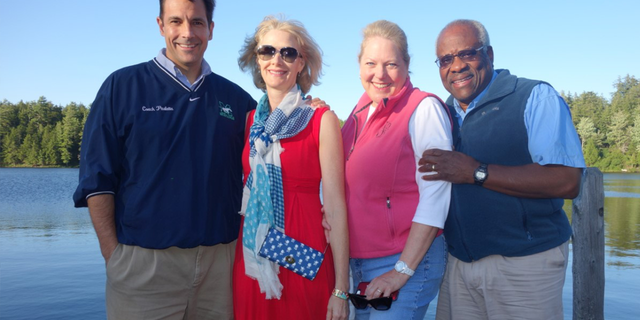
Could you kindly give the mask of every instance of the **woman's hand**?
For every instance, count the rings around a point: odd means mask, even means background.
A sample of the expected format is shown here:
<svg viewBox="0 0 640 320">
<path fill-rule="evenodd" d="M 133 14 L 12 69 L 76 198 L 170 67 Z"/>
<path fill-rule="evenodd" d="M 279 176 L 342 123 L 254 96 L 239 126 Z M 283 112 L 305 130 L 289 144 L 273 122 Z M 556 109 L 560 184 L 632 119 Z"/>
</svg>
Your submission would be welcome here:
<svg viewBox="0 0 640 320">
<path fill-rule="evenodd" d="M 344 320 L 348 319 L 349 311 L 348 300 L 345 300 L 332 295 L 331 296 L 328 305 L 327 309 L 327 313 L 326 320 Z"/>
<path fill-rule="evenodd" d="M 383 297 L 388 297 L 394 292 L 398 290 L 404 286 L 410 278 L 408 275 L 402 274 L 394 270 L 391 270 L 373 279 L 369 284 L 366 289 L 365 294 L 368 300 Z"/>
</svg>

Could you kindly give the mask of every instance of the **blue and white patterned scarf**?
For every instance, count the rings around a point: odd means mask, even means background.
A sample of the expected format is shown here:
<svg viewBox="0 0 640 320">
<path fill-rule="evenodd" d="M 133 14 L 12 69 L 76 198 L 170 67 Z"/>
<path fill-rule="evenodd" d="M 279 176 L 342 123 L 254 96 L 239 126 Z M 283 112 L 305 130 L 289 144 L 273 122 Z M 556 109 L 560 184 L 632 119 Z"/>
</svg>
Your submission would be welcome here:
<svg viewBox="0 0 640 320">
<path fill-rule="evenodd" d="M 313 115 L 314 111 L 306 102 L 298 86 L 294 86 L 287 94 L 277 108 L 269 114 L 270 109 L 267 94 L 263 96 L 256 109 L 253 124 L 250 129 L 250 149 L 249 160 L 251 171 L 243 191 L 242 206 L 240 214 L 244 215 L 243 236 L 242 242 L 245 267 L 245 273 L 258 281 L 261 291 L 265 293 L 267 299 L 280 298 L 283 287 L 278 278 L 279 266 L 275 263 L 257 255 L 270 227 L 275 227 L 284 233 L 284 198 L 283 194 L 280 155 L 283 150 L 281 146 L 280 140 L 294 136 L 304 129 Z"/>
</svg>

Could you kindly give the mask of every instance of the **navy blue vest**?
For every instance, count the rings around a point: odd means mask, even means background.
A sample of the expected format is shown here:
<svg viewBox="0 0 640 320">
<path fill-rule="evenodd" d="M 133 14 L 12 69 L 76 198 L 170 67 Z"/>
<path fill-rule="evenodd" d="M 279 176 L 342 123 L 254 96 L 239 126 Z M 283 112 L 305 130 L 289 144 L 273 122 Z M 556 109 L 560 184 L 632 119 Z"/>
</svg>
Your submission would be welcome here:
<svg viewBox="0 0 640 320">
<path fill-rule="evenodd" d="M 472 184 L 453 184 L 451 205 L 444 232 L 451 254 L 462 261 L 469 262 L 478 260 L 489 255 L 522 256 L 538 253 L 560 245 L 568 240 L 571 234 L 571 227 L 562 208 L 564 199 L 533 199 L 514 197 Z M 528 138 L 524 120 L 525 106 L 533 88 L 541 82 L 512 76 L 507 70 L 497 70 L 498 75 L 476 107 L 467 114 L 461 127 L 454 126 L 454 138 L 456 150 L 470 156 L 483 163 L 510 166 L 517 166 L 533 163 L 528 148 Z M 447 104 L 453 110 L 453 97 L 449 97 Z"/>
</svg>

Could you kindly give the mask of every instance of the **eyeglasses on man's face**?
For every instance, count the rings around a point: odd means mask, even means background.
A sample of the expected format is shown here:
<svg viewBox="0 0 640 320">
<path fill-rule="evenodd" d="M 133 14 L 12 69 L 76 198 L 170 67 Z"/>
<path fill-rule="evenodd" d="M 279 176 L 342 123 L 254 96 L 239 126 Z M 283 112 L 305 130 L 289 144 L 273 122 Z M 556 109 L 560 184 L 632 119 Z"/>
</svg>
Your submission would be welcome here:
<svg viewBox="0 0 640 320">
<path fill-rule="evenodd" d="M 270 45 L 261 45 L 257 50 L 257 54 L 260 59 L 264 61 L 268 61 L 272 59 L 275 55 L 275 54 L 279 52 L 283 60 L 288 63 L 293 63 L 299 55 L 298 51 L 294 48 L 290 47 L 284 47 L 278 50 L 274 47 Z"/>
<path fill-rule="evenodd" d="M 436 65 L 440 68 L 443 69 L 450 67 L 456 57 L 460 58 L 463 62 L 467 63 L 472 61 L 476 61 L 479 57 L 478 53 L 487 47 L 483 45 L 479 48 L 473 49 L 462 50 L 455 54 L 448 54 L 441 57 L 435 60 Z"/>
</svg>

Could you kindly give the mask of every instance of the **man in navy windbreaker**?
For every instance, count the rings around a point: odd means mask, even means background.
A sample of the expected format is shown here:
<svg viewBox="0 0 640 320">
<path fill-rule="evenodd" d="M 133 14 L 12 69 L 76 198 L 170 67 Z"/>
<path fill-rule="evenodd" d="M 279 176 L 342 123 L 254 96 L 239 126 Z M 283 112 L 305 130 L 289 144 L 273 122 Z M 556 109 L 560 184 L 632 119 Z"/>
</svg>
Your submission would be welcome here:
<svg viewBox="0 0 640 320">
<path fill-rule="evenodd" d="M 214 0 L 161 0 L 157 22 L 167 45 L 153 60 L 118 70 L 108 77 L 98 92 L 85 125 L 81 150 L 79 185 L 74 195 L 75 207 L 88 206 L 106 264 L 107 279 L 106 290 L 107 315 L 109 319 L 155 319 L 173 317 L 180 319 L 232 319 L 231 272 L 240 221 L 239 213 L 242 188 L 241 154 L 244 140 L 246 115 L 256 104 L 249 94 L 233 83 L 213 72 L 203 56 L 213 32 Z"/>
</svg>

